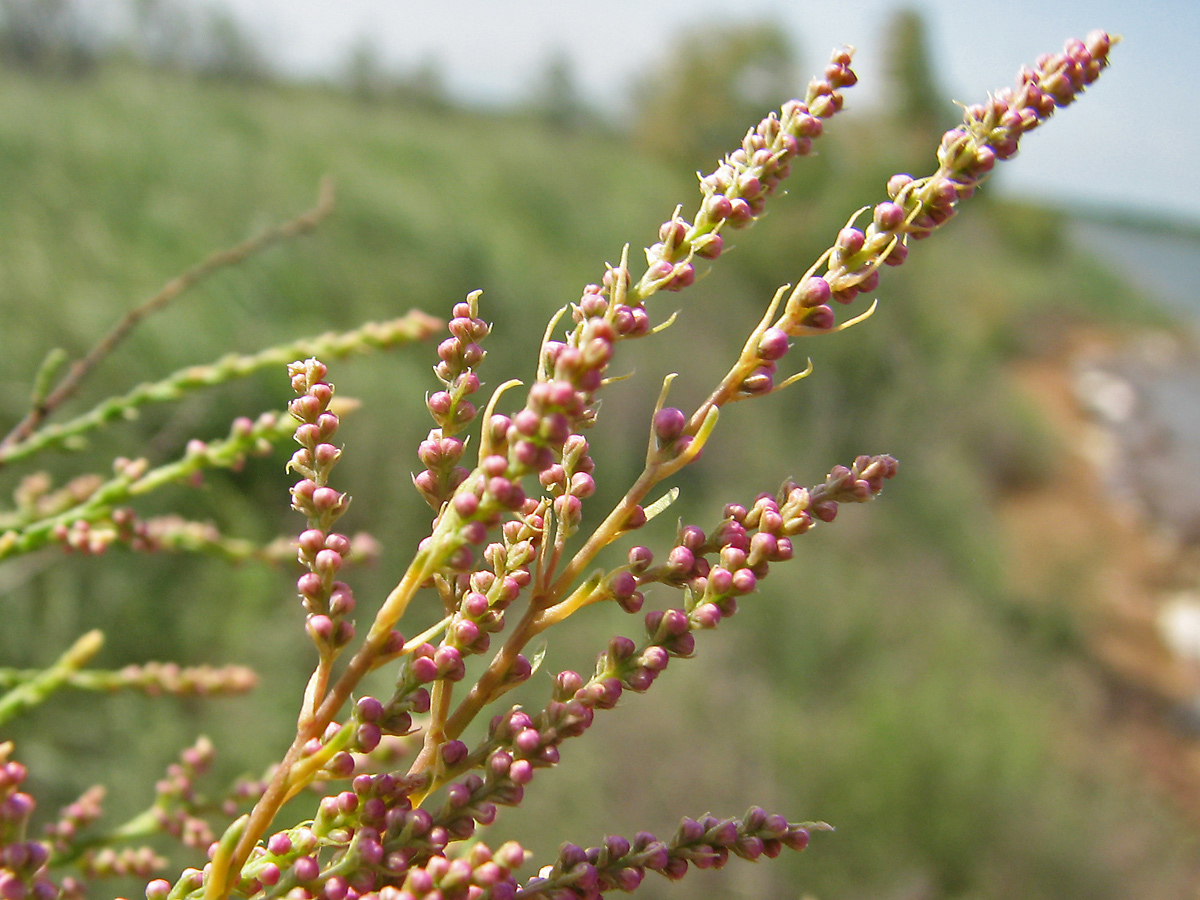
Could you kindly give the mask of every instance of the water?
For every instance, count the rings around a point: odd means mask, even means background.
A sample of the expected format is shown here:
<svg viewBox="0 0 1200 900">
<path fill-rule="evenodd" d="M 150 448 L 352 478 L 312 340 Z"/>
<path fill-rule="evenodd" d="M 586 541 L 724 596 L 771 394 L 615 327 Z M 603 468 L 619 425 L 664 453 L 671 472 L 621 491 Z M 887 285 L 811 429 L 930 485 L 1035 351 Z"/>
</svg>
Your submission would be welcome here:
<svg viewBox="0 0 1200 900">
<path fill-rule="evenodd" d="M 1094 254 L 1162 300 L 1173 309 L 1184 314 L 1200 331 L 1200 236 L 1180 234 L 1162 234 L 1126 226 L 1077 221 L 1070 226 L 1070 238 L 1078 246 Z"/>
<path fill-rule="evenodd" d="M 1182 332 L 1178 341 L 1152 339 L 1133 345 L 1094 365 L 1101 375 L 1122 386 L 1132 399 L 1119 415 L 1098 415 L 1112 445 L 1108 478 L 1137 503 L 1146 519 L 1167 530 L 1183 543 L 1200 544 L 1200 360 L 1195 353 L 1195 340 L 1188 341 Z M 1200 237 L 1177 234 L 1162 234 L 1125 226 L 1077 222 L 1071 226 L 1071 237 L 1077 245 L 1091 252 L 1180 315 L 1182 330 L 1200 336 Z M 1103 396 L 1084 387 L 1079 400 L 1093 410 L 1102 413 Z M 1080 378 L 1080 386 L 1101 383 L 1095 379 Z"/>
</svg>

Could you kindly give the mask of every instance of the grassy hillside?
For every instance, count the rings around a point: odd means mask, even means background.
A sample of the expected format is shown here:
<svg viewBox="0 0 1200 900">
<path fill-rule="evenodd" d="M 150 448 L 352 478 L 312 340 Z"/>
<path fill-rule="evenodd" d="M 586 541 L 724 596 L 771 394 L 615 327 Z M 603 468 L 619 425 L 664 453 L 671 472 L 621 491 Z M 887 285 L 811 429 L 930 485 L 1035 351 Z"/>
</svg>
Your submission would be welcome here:
<svg viewBox="0 0 1200 900">
<path fill-rule="evenodd" d="M 726 501 L 747 501 L 790 476 L 810 482 L 861 452 L 893 452 L 903 467 L 883 499 L 800 541 L 796 558 L 722 631 L 701 637 L 698 660 L 674 663 L 649 696 L 631 698 L 564 754 L 567 766 L 538 780 L 525 807 L 501 818 L 545 858 L 563 839 L 592 844 L 607 831 L 669 830 L 681 814 L 738 814 L 753 801 L 839 826 L 800 857 L 694 876 L 682 887 L 647 881 L 649 897 L 990 898 L 1183 898 L 1196 843 L 1087 713 L 1094 685 L 1076 653 L 1079 628 L 1061 602 L 1011 589 L 991 510 L 998 494 L 1053 478 L 1059 452 L 1003 378 L 1005 362 L 1046 342 L 1065 321 L 1123 322 L 1151 315 L 1122 287 L 1067 251 L 1052 214 L 980 199 L 944 233 L 916 246 L 906 266 L 885 273 L 876 317 L 848 332 L 805 345 L 816 373 L 781 396 L 729 409 L 699 471 L 682 478 L 678 516 L 708 527 Z M 528 375 L 545 320 L 632 242 L 636 254 L 678 202 L 695 203 L 694 177 L 638 156 L 613 135 L 555 133 L 516 119 L 468 112 L 441 114 L 359 103 L 317 90 L 264 86 L 247 90 L 116 69 L 89 83 L 35 82 L 0 73 L 0 305 L 9 335 L 10 390 L 0 396 L 0 416 L 20 416 L 36 364 L 53 345 L 78 355 L 126 309 L 207 253 L 310 205 L 322 174 L 336 178 L 339 209 L 317 233 L 215 277 L 143 328 L 98 374 L 78 406 L 184 365 L 419 307 L 441 316 L 470 289 L 484 288 L 483 314 L 495 323 L 486 370 L 490 384 Z M 148 658 L 251 663 L 264 679 L 255 697 L 204 705 L 120 699 L 60 698 L 13 730 L 34 775 L 66 801 L 97 779 L 111 784 L 114 813 L 131 813 L 149 800 L 151 775 L 201 729 L 214 737 L 227 773 L 259 768 L 286 747 L 309 661 L 289 572 L 179 558 L 65 558 L 45 554 L 0 568 L 0 657 L 6 666 L 44 665 L 86 627 L 108 630 L 107 666 Z M 681 322 L 617 363 L 640 376 L 607 397 L 594 453 L 612 499 L 644 452 L 643 428 L 663 374 L 679 371 L 679 400 L 697 400 L 732 358 L 776 285 L 798 278 L 854 209 L 879 199 L 891 171 L 930 168 L 933 148 L 879 122 L 836 122 L 819 158 L 798 167 L 794 186 L 694 290 L 655 302 L 659 317 L 681 305 Z M 366 608 L 394 582 L 429 515 L 407 481 L 425 430 L 432 346 L 337 365 L 331 377 L 364 407 L 346 421 L 339 484 L 356 496 L 347 527 L 370 529 L 386 546 L 379 566 L 353 576 Z M 186 436 L 223 434 L 232 415 L 282 406 L 288 395 L 283 373 L 271 373 L 120 425 L 95 450 L 170 459 Z M 280 457 L 155 501 L 259 540 L 297 529 Z M 597 609 L 552 640 L 546 668 L 586 669 L 612 632 L 635 633 L 637 624 Z M 61 474 L 79 471 L 86 461 L 63 455 L 44 462 Z M 531 704 L 547 690 L 543 675 L 528 687 Z"/>
</svg>

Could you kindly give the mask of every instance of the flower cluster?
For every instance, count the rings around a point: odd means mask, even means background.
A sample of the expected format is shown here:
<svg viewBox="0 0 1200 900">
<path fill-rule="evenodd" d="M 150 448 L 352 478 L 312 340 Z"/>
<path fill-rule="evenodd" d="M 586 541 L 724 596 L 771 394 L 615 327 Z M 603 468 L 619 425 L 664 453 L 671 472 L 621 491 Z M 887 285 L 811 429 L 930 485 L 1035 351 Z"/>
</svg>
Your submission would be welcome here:
<svg viewBox="0 0 1200 900">
<path fill-rule="evenodd" d="M 496 820 L 498 807 L 518 805 L 536 770 L 557 765 L 562 741 L 586 733 L 596 710 L 613 708 L 624 691 L 645 692 L 672 660 L 695 654 L 695 631 L 715 628 L 766 577 L 772 565 L 792 558 L 794 538 L 835 517 L 840 503 L 871 500 L 897 471 L 890 456 L 862 456 L 809 489 L 788 481 L 779 493 L 759 496 L 749 507 L 731 505 L 713 530 L 686 525 L 659 563 L 645 545 L 631 548 L 624 566 L 582 577 L 606 546 L 639 527 L 665 506 L 645 503 L 651 488 L 698 457 L 724 403 L 768 395 L 803 374 L 776 384 L 776 369 L 794 337 L 834 329 L 833 299 L 844 303 L 876 285 L 880 266 L 904 261 L 907 236 L 920 233 L 928 199 L 913 189 L 877 206 L 866 231 L 849 225 L 790 295 L 782 288 L 722 383 L 692 415 L 665 404 L 666 385 L 655 409 L 644 473 L 581 546 L 572 546 L 586 501 L 595 494 L 595 467 L 584 432 L 597 422 L 598 398 L 620 341 L 654 333 L 643 301 L 657 290 L 683 288 L 694 279 L 693 259 L 720 256 L 722 230 L 750 223 L 790 166 L 842 104 L 839 90 L 855 82 L 847 51 L 839 51 L 807 96 L 760 123 L 714 174 L 701 180 L 702 206 L 693 225 L 675 213 L 647 252 L 648 268 L 635 283 L 625 257 L 569 307 L 573 324 L 562 341 L 547 333 L 524 405 L 512 415 L 495 411 L 505 383 L 486 407 L 475 468 L 466 463 L 467 444 L 457 433 L 475 418 L 482 340 L 491 329 L 479 316 L 477 293 L 457 306 L 435 371 L 444 388 L 428 399 L 436 425 L 418 452 L 425 469 L 414 482 L 438 515 L 404 577 L 382 605 L 367 638 L 337 682 L 330 684 L 324 658 L 311 684 L 297 740 L 249 822 L 223 837 L 204 885 L 209 899 L 256 888 L 245 881 L 261 851 L 258 839 L 284 799 L 313 778 L 354 778 L 355 789 L 324 798 L 313 827 L 339 848 L 324 862 L 305 855 L 296 884 L 319 884 L 327 900 L 394 887 L 431 892 L 450 846 Z M 570 670 L 558 673 L 552 700 L 537 714 L 515 707 L 493 717 L 486 738 L 472 750 L 461 736 L 477 715 L 535 669 L 524 650 L 539 633 L 593 603 L 612 600 L 632 614 L 642 610 L 650 584 L 680 589 L 683 605 L 644 613 L 645 638 L 612 637 L 589 681 Z M 295 506 L 310 517 L 301 543 L 302 595 L 318 606 L 334 591 L 328 529 L 347 501 L 323 481 L 339 452 L 328 442 L 336 428 L 324 366 L 313 360 L 292 365 L 299 451 L 292 464 L 307 478 L 293 492 Z M 644 841 L 636 863 L 608 848 L 620 864 L 606 876 L 581 852 L 561 861 L 548 888 L 533 882 L 524 889 L 553 896 L 593 896 L 649 868 L 673 876 L 696 864 L 722 864 L 730 851 L 753 858 L 783 839 L 753 817 L 748 828 L 728 820 L 690 824 L 672 849 Z M 416 727 L 422 744 L 405 775 L 384 773 L 383 789 L 358 766 L 383 737 L 404 735 Z M 344 725 L 334 719 L 364 673 L 395 657 L 403 657 L 392 699 L 361 698 Z M 434 589 L 444 618 L 430 631 L 406 643 L 393 628 L 422 588 Z M 468 656 L 494 653 L 482 676 L 455 702 Z M 359 885 L 341 879 L 360 839 L 372 848 Z M 964 183 L 971 172 L 963 154 L 942 153 L 944 169 Z M 969 114 L 967 128 L 942 146 L 1001 139 L 992 131 L 979 137 Z M 1028 83 L 1064 77 L 1064 66 L 1048 61 Z M 508 622 L 510 606 L 522 595 L 529 597 L 518 622 Z M 324 490 L 331 513 L 321 520 L 315 492 Z M 1094 67 L 1077 59 L 1080 88 Z M 379 830 L 392 817 L 408 831 Z M 400 867 L 383 871 L 372 861 L 378 856 Z M 1091 40 L 1098 53 L 1108 42 Z"/>
<path fill-rule="evenodd" d="M 89 789 L 75 801 L 61 810 L 56 820 L 46 825 L 44 839 L 29 836 L 30 819 L 36 808 L 34 798 L 20 789 L 27 776 L 26 767 L 11 758 L 12 742 L 0 743 L 0 898 L 6 900 L 83 900 L 88 882 L 104 877 L 131 876 L 146 880 L 166 865 L 166 860 L 147 846 L 92 847 L 82 834 L 103 814 L 104 789 L 97 786 Z M 76 874 L 52 878 L 50 867 L 74 863 Z"/>
<path fill-rule="evenodd" d="M 1040 57 L 1035 69 L 1022 69 L 1017 87 L 1001 90 L 985 103 L 966 107 L 963 124 L 945 133 L 937 153 L 939 168 L 924 179 L 898 173 L 887 182 L 888 200 L 876 204 L 865 230 L 854 225 L 862 211 L 856 213 L 838 234 L 836 240 L 790 294 L 784 314 L 774 325 L 790 336 L 826 332 L 834 327 L 835 317 L 830 300 L 848 304 L 860 293 L 870 292 L 878 285 L 881 265 L 902 265 L 908 253 L 907 239 L 924 239 L 953 216 L 959 201 L 970 197 L 999 161 L 1016 155 L 1020 138 L 1050 117 L 1056 108 L 1068 105 L 1101 74 L 1115 39 L 1098 30 L 1083 40 L 1070 40 L 1061 53 Z M 827 269 L 823 275 L 816 274 L 822 265 Z"/>
<path fill-rule="evenodd" d="M 234 665 L 216 667 L 207 665 L 183 667 L 173 663 L 151 662 L 138 665 L 130 665 L 111 673 L 88 673 L 105 682 L 104 689 L 113 690 L 132 688 L 150 695 L 204 696 L 227 693 L 246 693 L 257 684 L 257 674 L 249 667 Z"/>
<path fill-rule="evenodd" d="M 784 105 L 779 116 L 772 113 L 747 133 L 740 148 L 729 154 L 717 169 L 700 180 L 704 198 L 693 224 L 682 218 L 679 209 L 659 230 L 659 241 L 646 249 L 647 269 L 631 292 L 641 301 L 660 289 L 676 291 L 693 284 L 696 274 L 692 258 L 716 259 L 724 249 L 723 228 L 740 229 L 752 223 L 763 211 L 768 197 L 789 173 L 793 159 L 809 155 L 813 141 L 823 133 L 823 122 L 843 108 L 842 88 L 853 86 L 858 80 L 850 66 L 853 49 L 845 48 L 835 51 L 822 77 L 811 81 L 804 101 L 794 100 Z"/>
<path fill-rule="evenodd" d="M 414 485 L 433 509 L 437 510 L 468 474 L 468 470 L 459 465 L 465 451 L 465 442 L 455 436 L 474 420 L 477 411 L 473 403 L 466 398 L 480 390 L 480 380 L 474 371 L 486 355 L 479 343 L 490 333 L 490 326 L 478 316 L 478 302 L 481 292 L 475 291 L 463 302 L 455 305 L 448 327 L 451 335 L 438 346 L 439 362 L 433 371 L 444 388 L 427 397 L 426 405 L 437 426 L 419 446 L 418 456 L 426 469 L 414 477 Z"/>
<path fill-rule="evenodd" d="M 11 742 L 0 743 L 0 848 L 0 896 L 6 900 L 25 900 L 30 897 L 40 900 L 54 900 L 59 894 L 60 887 L 50 880 L 47 868 L 50 852 L 45 842 L 27 839 L 26 834 L 29 820 L 36 806 L 35 798 L 19 790 L 28 773 L 22 764 L 9 758 L 13 747 Z"/>
<path fill-rule="evenodd" d="M 938 150 L 939 169 L 932 177 L 916 180 L 900 174 L 888 182 L 888 193 L 901 210 L 905 232 L 915 238 L 924 238 L 953 215 L 957 201 L 972 196 L 980 181 L 993 169 L 996 161 L 1008 159 L 1016 154 L 1020 138 L 1050 117 L 1056 108 L 1067 106 L 1094 81 L 1108 62 L 1107 56 L 1115 40 L 1107 34 L 1096 30 L 1084 40 L 1069 40 L 1061 53 L 1043 55 L 1033 69 L 1022 69 L 1017 87 L 1000 90 L 985 103 L 966 107 L 964 124 L 946 133 Z"/>
<path fill-rule="evenodd" d="M 17 495 L 26 501 L 24 509 L 0 524 L 0 558 L 30 552 L 55 541 L 69 550 L 99 555 L 116 542 L 142 551 L 157 549 L 147 528 L 123 508 L 129 501 L 171 484 L 200 485 L 205 470 L 213 468 L 240 469 L 249 455 L 267 455 L 277 442 L 292 432 L 283 417 L 270 411 L 253 420 L 245 416 L 234 419 L 228 438 L 214 441 L 190 440 L 181 459 L 152 468 L 147 459 L 118 457 L 113 463 L 113 476 L 106 480 L 91 475 L 73 479 L 63 490 L 47 493 L 48 483 L 44 477 L 24 482 Z M 51 506 L 66 506 L 61 512 L 45 516 L 37 511 Z"/>
<path fill-rule="evenodd" d="M 182 520 L 155 529 L 122 504 L 159 484 L 194 480 L 209 466 L 238 467 L 247 453 L 266 451 L 285 430 L 294 436 L 292 506 L 307 520 L 293 547 L 304 570 L 295 583 L 318 659 L 303 695 L 294 741 L 264 782 L 244 781 L 215 803 L 199 794 L 196 781 L 211 767 L 213 748 L 205 740 L 186 750 L 158 784 L 153 807 L 119 836 L 163 832 L 208 855 L 207 865 L 148 883 L 146 900 L 266 900 L 592 900 L 611 890 L 633 891 L 649 870 L 675 880 L 693 868 L 721 868 L 733 856 L 751 861 L 805 848 L 822 823 L 793 823 L 754 806 L 744 817 L 684 819 L 672 839 L 609 837 L 591 850 L 567 842 L 556 860 L 522 883 L 515 874 L 529 854 L 513 841 L 492 850 L 474 837 L 506 808 L 520 805 L 537 772 L 558 766 L 565 741 L 586 734 L 598 711 L 615 708 L 626 691 L 646 693 L 673 660 L 695 656 L 698 636 L 733 616 L 775 566 L 793 558 L 795 539 L 837 517 L 841 504 L 872 501 L 898 470 L 890 455 L 860 456 L 808 488 L 791 480 L 747 505 L 727 504 L 709 529 L 682 524 L 665 552 L 637 543 L 612 562 L 601 554 L 670 506 L 675 490 L 650 499 L 659 485 L 698 459 L 726 403 L 768 396 L 808 372 L 776 380 L 794 338 L 840 327 L 832 306 L 875 288 L 882 266 L 903 263 L 911 239 L 931 234 L 1028 130 L 1075 97 L 1105 66 L 1111 39 L 1098 33 L 1023 73 L 1020 86 L 967 110 L 966 123 L 942 139 L 937 173 L 923 180 L 897 175 L 862 230 L 856 213 L 798 285 L 781 287 L 725 377 L 692 413 L 667 404 L 671 375 L 654 405 L 643 471 L 589 533 L 583 530 L 585 504 L 596 502 L 596 466 L 586 434 L 599 420 L 600 396 L 622 341 L 658 333 L 644 301 L 659 290 L 680 290 L 695 281 L 697 260 L 721 256 L 724 230 L 746 227 L 843 104 L 842 90 L 856 83 L 849 49 L 839 50 L 805 95 L 759 123 L 713 173 L 700 179 L 701 206 L 690 224 L 677 209 L 660 230 L 640 278 L 632 276 L 627 252 L 550 323 L 540 348 L 535 380 L 509 413 L 498 405 L 515 382 L 500 384 L 480 414 L 475 403 L 490 325 L 480 317 L 478 291 L 456 305 L 433 372 L 442 387 L 426 399 L 435 426 L 420 444 L 414 486 L 435 513 L 431 529 L 363 632 L 355 628 L 356 597 L 341 573 L 353 546 L 336 527 L 351 501 L 329 482 L 343 451 L 334 441 L 341 426 L 326 365 L 313 355 L 290 364 L 292 427 L 276 415 L 237 420 L 227 441 L 191 442 L 183 459 L 155 469 L 145 460 L 118 460 L 113 479 L 83 481 L 54 492 L 46 480 L 26 481 L 19 490 L 19 513 L 0 538 L 0 557 L 52 541 L 93 554 L 114 543 L 154 550 L 175 541 L 239 551 Z M 82 847 L 76 836 L 99 816 L 100 793 L 90 792 L 64 811 L 41 842 L 25 838 L 33 799 L 18 789 L 26 773 L 0 744 L 0 900 L 53 900 L 77 895 L 76 882 L 51 880 L 48 865 L 75 861 L 83 875 L 148 874 L 161 862 L 149 850 Z M 200 693 L 245 687 L 251 678 L 242 670 L 182 669 L 154 664 L 107 674 L 80 671 L 100 643 L 93 634 L 45 673 L 17 674 L 18 688 L 0 698 L 0 722 L 65 684 Z M 593 604 L 610 602 L 642 620 L 639 638 L 613 635 L 597 656 L 592 677 L 559 670 L 542 708 L 497 704 L 510 689 L 529 680 L 542 662 L 533 642 L 543 632 Z M 275 824 L 283 805 L 310 788 L 321 794 L 310 817 L 290 828 Z M 362 693 L 364 677 L 388 664 L 396 668 L 391 695 Z M 398 624 L 413 602 L 426 603 L 425 629 L 406 640 Z M 645 609 L 667 591 L 678 591 L 677 605 Z M 219 835 L 208 819 L 214 811 L 233 821 Z M 488 711 L 486 733 L 467 729 Z M 464 435 L 477 422 L 477 445 Z M 569 312 L 566 334 L 554 332 Z"/>
<path fill-rule="evenodd" d="M 289 404 L 289 411 L 300 424 L 295 431 L 295 439 L 299 446 L 287 466 L 302 476 L 291 490 L 293 507 L 307 517 L 309 527 L 298 538 L 298 558 L 310 570 L 297 581 L 297 589 L 307 613 L 306 630 L 325 658 L 354 638 L 354 627 L 347 617 L 354 611 L 355 599 L 349 585 L 335 578 L 351 548 L 349 537 L 331 530 L 333 526 L 344 513 L 350 498 L 328 486 L 329 475 L 341 456 L 341 450 L 331 442 L 339 427 L 339 419 L 329 408 L 334 389 L 325 379 L 327 368 L 314 358 L 288 367 L 293 389 L 299 396 Z"/>
<path fill-rule="evenodd" d="M 748 861 L 777 857 L 784 847 L 799 851 L 807 848 L 812 830 L 828 830 L 829 826 L 822 822 L 794 824 L 779 815 L 769 815 L 761 807 L 753 807 L 741 818 L 718 819 L 710 815 L 698 819 L 684 818 L 670 840 L 662 841 L 649 832 L 638 832 L 632 842 L 620 836 L 608 836 L 601 846 L 585 849 L 567 842 L 560 848 L 558 861 L 543 868 L 537 877 L 530 879 L 517 895 L 517 900 L 596 900 L 609 890 L 633 891 L 640 885 L 647 871 L 654 871 L 673 881 L 686 876 L 690 864 L 698 869 L 718 869 L 724 866 L 732 854 Z"/>
<path fill-rule="evenodd" d="M 536 771 L 559 764 L 561 743 L 585 733 L 596 711 L 615 707 L 625 689 L 644 693 L 672 657 L 690 657 L 695 649 L 694 630 L 712 628 L 736 611 L 736 598 L 751 594 L 772 563 L 791 557 L 790 537 L 806 533 L 817 521 L 832 521 L 839 504 L 871 500 L 897 469 L 891 457 L 861 457 L 850 468 L 837 466 L 823 483 L 808 489 L 787 482 L 778 494 L 760 496 L 750 508 L 732 505 L 710 539 L 694 526 L 685 527 L 663 566 L 653 566 L 650 550 L 637 546 L 630 551 L 630 565 L 602 579 L 605 585 L 618 585 L 610 595 L 601 589 L 585 602 L 612 597 L 628 609 L 636 586 L 659 582 L 685 590 L 685 608 L 650 611 L 645 617 L 646 640 L 640 646 L 626 637 L 614 637 L 598 660 L 595 675 L 587 681 L 571 670 L 556 675 L 552 700 L 536 715 L 515 707 L 491 720 L 486 738 L 472 751 L 462 740 L 450 739 L 438 744 L 431 775 L 420 773 L 416 762 L 407 778 L 354 772 L 368 760 L 345 757 L 346 766 L 333 775 L 353 779 L 353 790 L 324 798 L 312 827 L 325 847 L 336 850 L 324 863 L 303 863 L 303 884 L 323 884 L 347 867 L 346 856 L 355 853 L 355 834 L 378 835 L 384 850 L 367 854 L 391 862 L 372 871 L 375 886 L 409 876 L 412 864 L 435 859 L 452 843 L 472 838 L 478 827 L 494 823 L 500 806 L 519 806 Z M 412 725 L 411 712 L 427 711 L 441 689 L 463 679 L 462 653 L 450 637 L 438 650 L 425 643 L 412 654 L 393 698 L 386 705 L 369 695 L 355 705 L 360 749 L 371 750 L 382 733 L 406 733 Z M 764 845 L 759 819 L 750 816 L 750 831 L 715 847 L 693 836 L 672 844 L 671 862 L 657 865 L 658 850 L 638 862 L 627 860 L 619 868 L 648 868 L 676 878 L 690 858 L 698 867 L 722 865 L 730 849 L 746 858 L 777 854 L 782 843 L 801 849 L 808 838 L 796 829 L 788 839 L 775 816 Z M 412 795 L 423 796 L 445 782 L 444 799 L 429 812 L 413 806 Z M 326 900 L 339 900 L 341 881 L 334 881 L 334 892 L 324 889 Z M 419 680 L 434 683 L 434 698 L 414 684 Z M 363 728 L 372 728 L 370 740 L 362 741 Z M 443 739 L 453 723 L 438 726 Z M 256 871 L 253 854 L 244 871 Z M 267 843 L 283 844 L 278 834 Z"/>
</svg>

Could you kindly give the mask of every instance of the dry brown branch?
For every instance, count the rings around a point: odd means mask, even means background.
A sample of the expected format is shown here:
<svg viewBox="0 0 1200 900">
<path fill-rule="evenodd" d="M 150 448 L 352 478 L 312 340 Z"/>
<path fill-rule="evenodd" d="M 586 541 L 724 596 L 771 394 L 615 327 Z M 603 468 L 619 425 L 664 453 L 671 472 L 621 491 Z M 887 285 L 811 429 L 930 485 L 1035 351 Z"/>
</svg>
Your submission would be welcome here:
<svg viewBox="0 0 1200 900">
<path fill-rule="evenodd" d="M 334 209 L 333 181 L 327 177 L 320 184 L 317 205 L 290 220 L 267 230 L 233 247 L 215 252 L 198 264 L 172 279 L 156 294 L 124 315 L 111 330 L 83 357 L 74 363 L 55 387 L 33 405 L 25 416 L 0 442 L 0 451 L 28 438 L 54 410 L 76 393 L 86 376 L 127 337 L 144 318 L 161 310 L 182 293 L 219 270 L 239 264 L 249 257 L 275 244 L 312 231 Z"/>
</svg>

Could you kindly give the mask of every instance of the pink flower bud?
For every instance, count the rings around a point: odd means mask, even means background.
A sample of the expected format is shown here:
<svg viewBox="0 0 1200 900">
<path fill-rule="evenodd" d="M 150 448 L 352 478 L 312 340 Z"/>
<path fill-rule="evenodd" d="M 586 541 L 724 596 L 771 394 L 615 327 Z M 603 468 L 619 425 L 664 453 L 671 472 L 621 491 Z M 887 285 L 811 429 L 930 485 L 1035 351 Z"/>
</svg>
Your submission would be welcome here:
<svg viewBox="0 0 1200 900">
<path fill-rule="evenodd" d="M 319 643 L 328 643 L 334 635 L 334 624 L 330 617 L 322 614 L 309 616 L 306 625 L 306 629 L 313 640 Z"/>
<path fill-rule="evenodd" d="M 753 212 L 750 205 L 745 199 L 739 198 L 735 198 L 730 201 L 731 205 L 731 210 L 728 219 L 731 227 L 739 228 L 749 223 L 753 217 Z"/>
<path fill-rule="evenodd" d="M 334 510 L 340 506 L 343 501 L 343 495 L 333 489 L 326 487 L 319 487 L 312 493 L 312 502 L 315 509 L 319 512 L 329 512 Z"/>
<path fill-rule="evenodd" d="M 681 410 L 671 407 L 665 407 L 657 412 L 654 417 L 653 424 L 656 437 L 661 444 L 669 444 L 675 440 L 682 434 L 687 422 L 686 416 Z"/>
<path fill-rule="evenodd" d="M 860 230 L 853 227 L 847 227 L 839 231 L 834 247 L 845 257 L 858 253 L 863 247 L 865 240 L 865 234 Z"/>
<path fill-rule="evenodd" d="M 384 708 L 382 703 L 376 698 L 372 696 L 364 696 L 359 699 L 355 705 L 356 712 L 360 720 L 364 722 L 378 722 L 382 717 L 384 713 Z"/>
<path fill-rule="evenodd" d="M 777 360 L 785 356 L 789 348 L 789 342 L 788 335 L 781 329 L 772 326 L 765 330 L 759 340 L 757 351 L 759 358 L 765 360 Z"/>
<path fill-rule="evenodd" d="M 323 592 L 323 584 L 320 576 L 312 572 L 308 572 L 300 576 L 297 582 L 297 590 L 300 595 L 307 599 L 316 599 L 322 596 Z"/>
<path fill-rule="evenodd" d="M 293 864 L 292 869 L 298 882 L 303 883 L 314 880 L 320 874 L 320 867 L 318 862 L 313 856 L 306 856 L 298 858 Z"/>
<path fill-rule="evenodd" d="M 331 576 L 339 570 L 343 562 L 341 555 L 331 550 L 326 549 L 317 553 L 314 563 L 314 569 L 317 574 L 324 576 Z"/>
<path fill-rule="evenodd" d="M 889 179 L 886 190 L 890 198 L 895 200 L 906 187 L 914 181 L 913 177 L 907 174 L 896 174 Z"/>
<path fill-rule="evenodd" d="M 715 259 L 719 257 L 723 250 L 724 241 L 720 235 L 714 233 L 699 238 L 693 242 L 695 255 L 705 259 Z"/>
<path fill-rule="evenodd" d="M 449 768 L 456 766 L 466 758 L 469 752 L 466 744 L 461 741 L 456 740 L 448 742 L 441 747 L 440 751 L 443 762 Z"/>
</svg>

